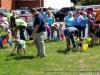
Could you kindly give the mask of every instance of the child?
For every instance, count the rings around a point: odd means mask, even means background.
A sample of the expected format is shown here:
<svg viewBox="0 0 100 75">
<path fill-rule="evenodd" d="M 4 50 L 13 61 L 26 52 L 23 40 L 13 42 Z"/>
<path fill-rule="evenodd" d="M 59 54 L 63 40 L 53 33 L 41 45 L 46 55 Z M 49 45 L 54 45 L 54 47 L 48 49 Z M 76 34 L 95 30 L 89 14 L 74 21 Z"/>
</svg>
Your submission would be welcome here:
<svg viewBox="0 0 100 75">
<path fill-rule="evenodd" d="M 51 32 L 50 25 L 49 27 L 48 23 L 46 23 L 47 31 L 47 39 L 50 40 L 50 36 Z"/>
<path fill-rule="evenodd" d="M 51 26 L 51 31 L 52 31 L 51 35 L 52 35 L 54 41 L 56 41 L 56 38 L 59 38 L 59 29 L 57 25 L 56 24 L 53 26 Z M 57 36 L 56 37 L 55 30 L 57 32 Z"/>
<path fill-rule="evenodd" d="M 76 41 L 76 46 L 77 50 L 81 50 L 82 52 L 82 46 L 83 38 L 77 38 Z"/>
<path fill-rule="evenodd" d="M 60 23 L 59 32 L 59 34 L 62 42 L 64 39 L 64 28 L 62 23 Z"/>
<path fill-rule="evenodd" d="M 5 32 L 9 33 L 6 35 L 6 39 L 8 43 L 9 43 L 12 48 L 13 46 L 13 45 L 10 39 L 11 39 L 11 32 L 9 28 L 7 28 L 6 27 Z"/>
<path fill-rule="evenodd" d="M 25 45 L 26 47 L 26 42 L 24 40 L 20 40 L 17 36 L 15 39 L 15 46 L 13 50 L 10 54 L 11 56 L 17 47 L 17 53 L 19 56 L 22 50 L 23 50 L 26 56 L 26 50 Z"/>
</svg>

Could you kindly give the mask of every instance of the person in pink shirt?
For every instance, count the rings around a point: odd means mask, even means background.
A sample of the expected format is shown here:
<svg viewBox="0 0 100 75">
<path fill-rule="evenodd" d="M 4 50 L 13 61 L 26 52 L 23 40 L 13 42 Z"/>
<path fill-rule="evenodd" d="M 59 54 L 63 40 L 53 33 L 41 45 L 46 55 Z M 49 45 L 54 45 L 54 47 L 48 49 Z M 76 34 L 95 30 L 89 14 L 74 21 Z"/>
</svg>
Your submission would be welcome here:
<svg viewBox="0 0 100 75">
<path fill-rule="evenodd" d="M 61 41 L 65 40 L 64 39 L 64 29 L 65 29 L 62 22 L 61 24 L 60 22 L 59 33 Z"/>
</svg>

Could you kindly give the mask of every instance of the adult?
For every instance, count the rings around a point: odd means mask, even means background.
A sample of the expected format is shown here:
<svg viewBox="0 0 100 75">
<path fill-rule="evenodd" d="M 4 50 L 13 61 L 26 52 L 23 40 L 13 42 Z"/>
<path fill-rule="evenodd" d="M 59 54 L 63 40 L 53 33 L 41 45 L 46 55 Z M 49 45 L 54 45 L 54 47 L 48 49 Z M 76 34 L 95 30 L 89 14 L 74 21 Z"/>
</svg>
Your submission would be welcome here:
<svg viewBox="0 0 100 75">
<path fill-rule="evenodd" d="M 38 54 L 37 52 L 37 56 L 40 56 L 42 58 L 46 56 L 45 53 L 45 47 L 44 40 L 45 40 L 47 36 L 46 29 L 47 31 L 46 27 L 45 20 L 42 14 L 37 11 L 37 9 L 33 8 L 30 10 L 32 15 L 34 15 L 35 20 L 34 21 L 34 29 L 32 35 L 29 37 L 32 38 L 34 37 L 34 41 L 37 49 Z"/>
<path fill-rule="evenodd" d="M 78 11 L 77 10 L 76 15 L 74 19 L 74 27 L 76 27 L 79 31 L 79 37 L 81 37 L 81 31 L 83 31 L 84 22 L 84 18 L 80 13 L 80 11 Z"/>
<path fill-rule="evenodd" d="M 3 20 L 3 23 L 5 21 L 6 23 L 7 19 L 8 18 L 4 17 L 4 14 L 2 13 L 0 13 L 0 22 L 1 24 Z"/>
<path fill-rule="evenodd" d="M 10 19 L 13 14 L 12 15 L 12 10 L 10 10 L 7 15 L 8 21 L 10 24 Z"/>
<path fill-rule="evenodd" d="M 68 27 L 73 27 L 74 19 L 73 14 L 70 10 L 70 12 L 68 12 L 68 14 L 65 18 L 65 28 Z"/>
<path fill-rule="evenodd" d="M 86 26 L 87 20 L 88 22 L 87 12 L 83 12 L 84 22 L 83 29 L 83 33 L 82 37 L 84 38 L 85 36 L 85 32 Z"/>
<path fill-rule="evenodd" d="M 47 8 L 45 12 L 43 14 L 44 19 L 47 15 L 49 9 Z"/>
<path fill-rule="evenodd" d="M 77 36 L 78 38 L 78 29 L 74 27 L 67 27 L 66 29 L 65 27 L 64 34 L 66 39 L 67 49 L 70 50 L 70 38 L 73 44 L 73 47 L 76 47 L 76 41 L 75 43 L 74 33 L 76 37 Z"/>
<path fill-rule="evenodd" d="M 97 15 L 95 11 L 94 13 L 93 11 L 92 16 L 96 22 Z"/>
<path fill-rule="evenodd" d="M 12 13 L 12 17 L 13 15 L 17 20 L 19 17 L 16 12 L 13 11 Z"/>
<path fill-rule="evenodd" d="M 0 48 L 4 48 L 3 47 L 2 41 L 7 37 L 5 36 L 6 34 L 4 25 L 1 25 L 0 23 Z"/>
<path fill-rule="evenodd" d="M 90 38 L 90 27 L 95 23 L 95 19 L 93 18 L 91 14 L 89 14 L 88 17 L 88 22 L 87 20 L 88 28 L 88 35 Z"/>
<path fill-rule="evenodd" d="M 55 22 L 55 18 L 53 14 L 52 14 L 50 10 L 49 9 L 45 18 L 46 23 L 50 24 L 48 25 L 50 26 Z"/>
<path fill-rule="evenodd" d="M 19 28 L 20 30 L 20 39 L 25 40 L 25 36 L 24 33 L 26 29 L 27 25 L 27 24 L 24 20 L 20 19 L 15 19 L 15 16 L 14 18 L 12 15 L 11 20 L 12 25 L 13 25 Z"/>
<path fill-rule="evenodd" d="M 97 24 L 100 23 L 100 5 L 99 3 L 99 7 L 96 12 L 97 14 L 97 23 L 96 21 Z"/>
<path fill-rule="evenodd" d="M 51 27 L 51 25 L 55 22 L 55 18 L 53 14 L 52 14 L 50 10 L 49 9 L 45 18 L 46 24 L 47 22 L 50 27 Z M 51 29 L 51 39 L 55 40 L 53 38 L 53 31 Z"/>
</svg>

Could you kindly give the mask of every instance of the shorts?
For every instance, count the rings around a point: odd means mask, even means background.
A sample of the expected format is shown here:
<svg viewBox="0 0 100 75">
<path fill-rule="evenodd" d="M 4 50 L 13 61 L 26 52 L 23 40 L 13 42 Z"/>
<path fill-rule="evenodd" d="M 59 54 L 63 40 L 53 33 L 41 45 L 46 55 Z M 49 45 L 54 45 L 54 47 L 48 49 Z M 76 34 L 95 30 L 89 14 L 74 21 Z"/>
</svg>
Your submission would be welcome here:
<svg viewBox="0 0 100 75">
<path fill-rule="evenodd" d="M 79 43 L 78 46 L 82 47 L 82 43 Z"/>
<path fill-rule="evenodd" d="M 94 35 L 97 37 L 100 37 L 100 32 L 98 32 Z"/>
<path fill-rule="evenodd" d="M 23 47 L 18 46 L 18 49 L 21 49 L 26 47 L 26 45 L 21 46 Z"/>
</svg>

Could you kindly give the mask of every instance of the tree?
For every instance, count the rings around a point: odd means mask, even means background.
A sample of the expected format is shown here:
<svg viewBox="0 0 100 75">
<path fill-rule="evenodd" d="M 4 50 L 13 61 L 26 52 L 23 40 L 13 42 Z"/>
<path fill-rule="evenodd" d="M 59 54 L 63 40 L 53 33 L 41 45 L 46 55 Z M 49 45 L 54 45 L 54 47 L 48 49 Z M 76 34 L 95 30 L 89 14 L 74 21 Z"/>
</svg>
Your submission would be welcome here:
<svg viewBox="0 0 100 75">
<path fill-rule="evenodd" d="M 100 0 L 87 0 L 89 1 L 85 0 L 81 0 L 82 5 L 90 5 L 99 4 L 100 2 Z"/>
<path fill-rule="evenodd" d="M 77 0 L 71 0 L 71 2 L 74 2 L 72 3 L 77 4 Z"/>
</svg>

